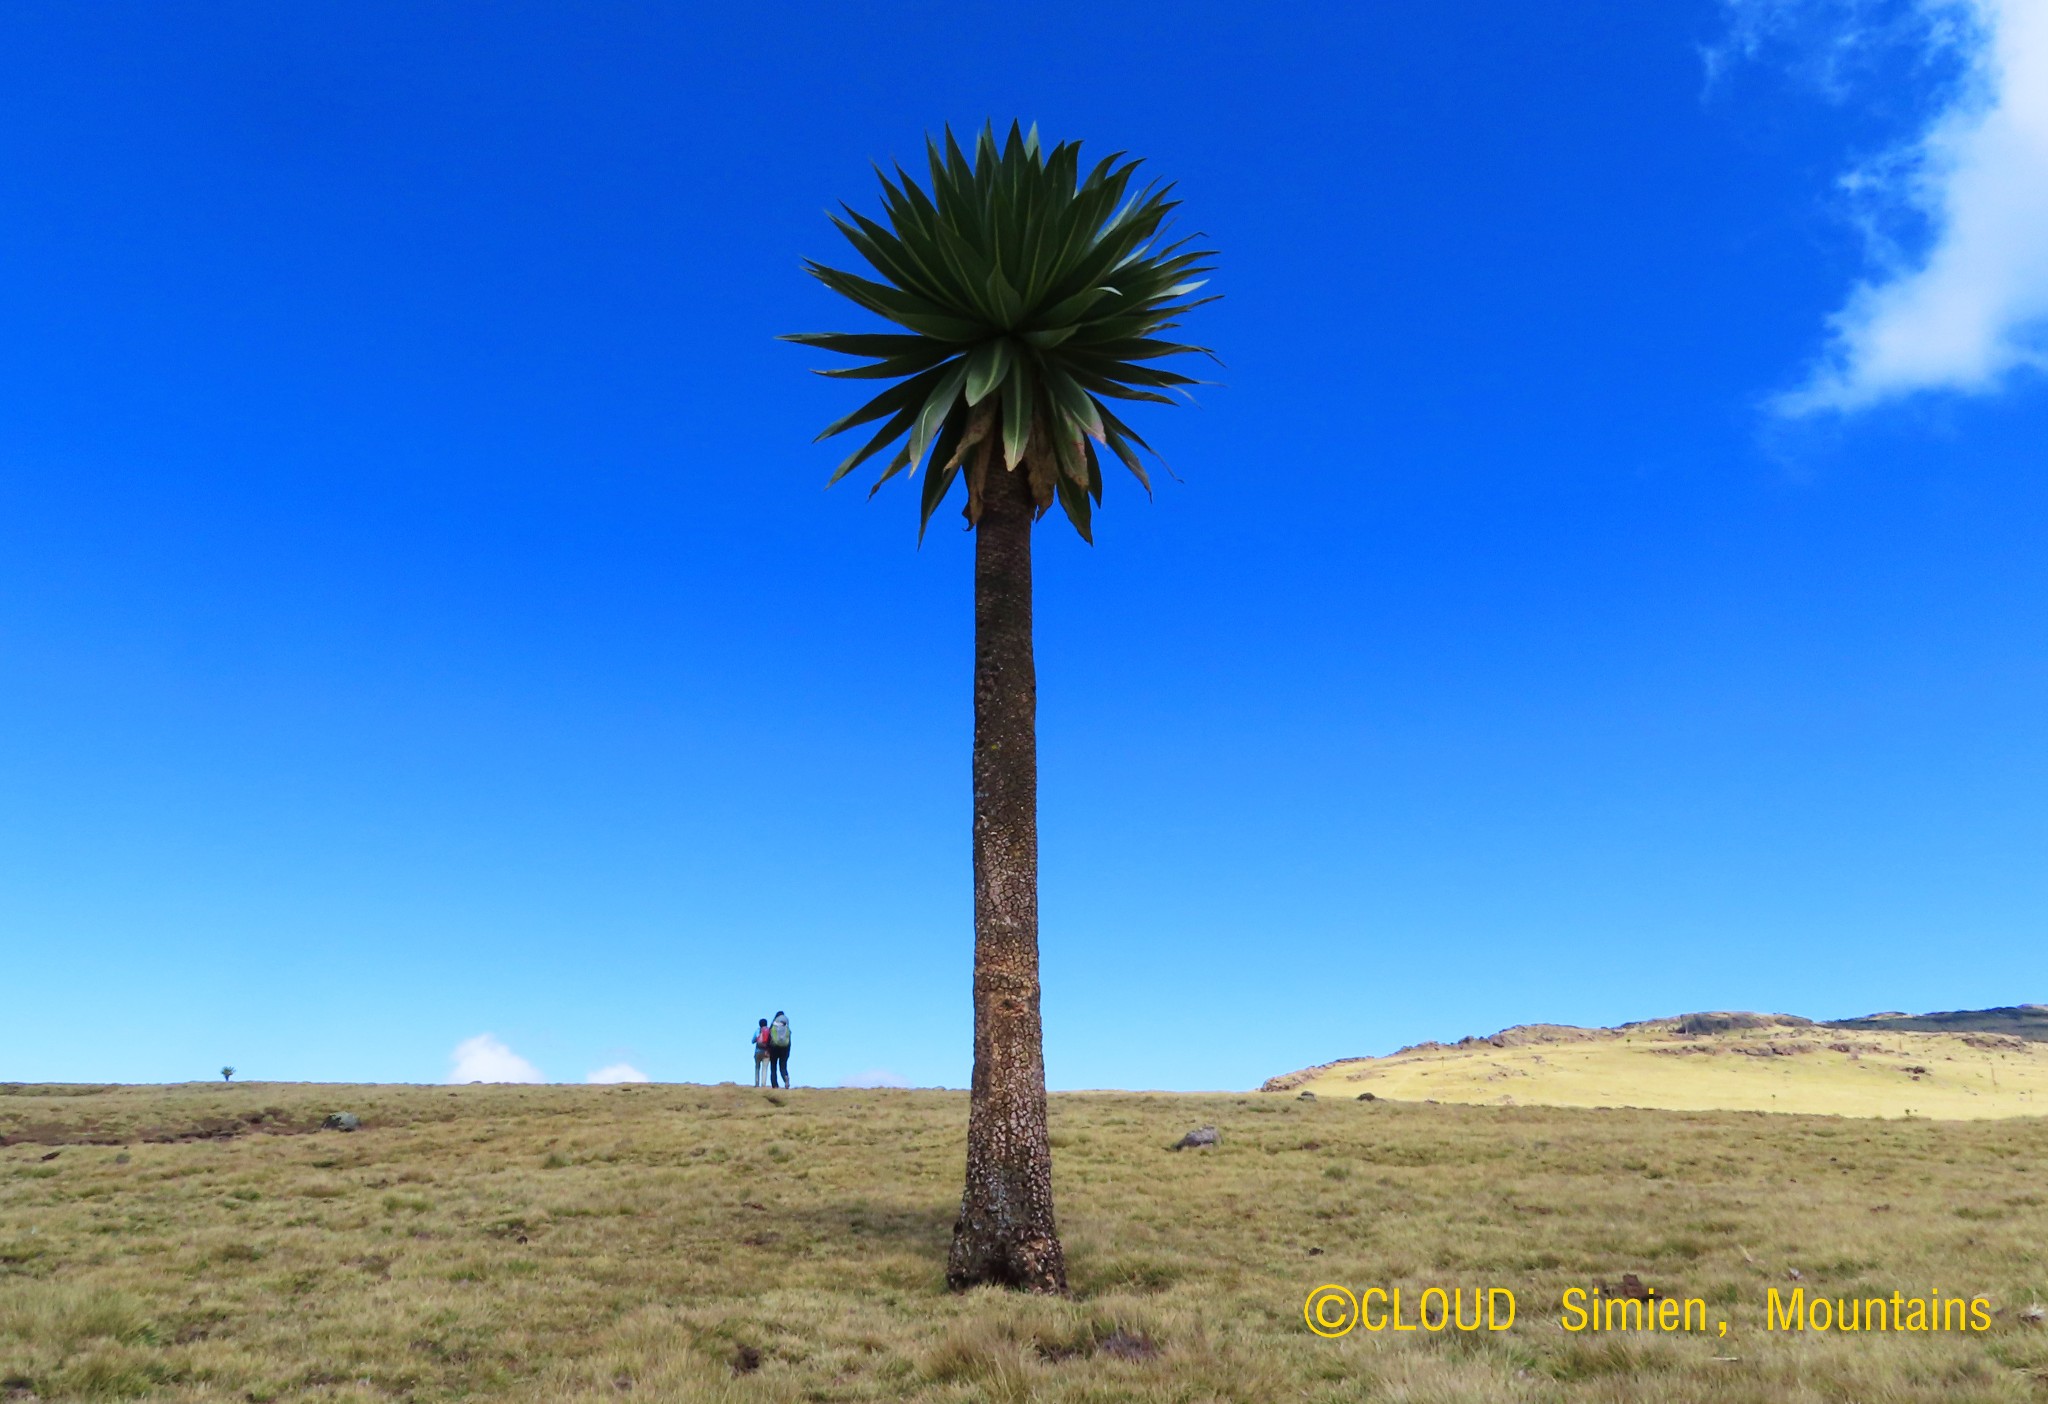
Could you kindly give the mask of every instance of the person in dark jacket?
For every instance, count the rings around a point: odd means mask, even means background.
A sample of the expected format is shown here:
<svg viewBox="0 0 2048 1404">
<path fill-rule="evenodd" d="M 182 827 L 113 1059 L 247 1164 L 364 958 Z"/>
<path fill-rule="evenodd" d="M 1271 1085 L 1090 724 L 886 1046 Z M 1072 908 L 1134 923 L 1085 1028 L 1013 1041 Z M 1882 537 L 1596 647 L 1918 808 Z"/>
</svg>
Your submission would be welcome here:
<svg viewBox="0 0 2048 1404">
<path fill-rule="evenodd" d="M 770 1087 L 777 1086 L 778 1074 L 781 1088 L 787 1089 L 790 1085 L 788 1066 L 791 1040 L 789 1020 L 783 1011 L 778 1011 L 768 1031 L 770 1062 Z"/>
</svg>

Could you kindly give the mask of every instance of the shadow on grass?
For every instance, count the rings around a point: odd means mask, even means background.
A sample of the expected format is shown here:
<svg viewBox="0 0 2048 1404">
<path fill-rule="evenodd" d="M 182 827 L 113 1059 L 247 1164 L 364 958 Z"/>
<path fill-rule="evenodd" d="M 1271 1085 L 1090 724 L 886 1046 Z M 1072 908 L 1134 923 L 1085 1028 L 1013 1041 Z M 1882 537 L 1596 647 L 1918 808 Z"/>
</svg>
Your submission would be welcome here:
<svg viewBox="0 0 2048 1404">
<path fill-rule="evenodd" d="M 844 1243 L 849 1240 L 943 1256 L 949 1247 L 958 1207 L 951 1203 L 908 1205 L 864 1198 L 820 1204 L 781 1206 L 768 1204 L 758 1197 L 743 1202 L 738 1240 L 745 1243 L 764 1238 L 768 1243 L 828 1240 Z"/>
</svg>

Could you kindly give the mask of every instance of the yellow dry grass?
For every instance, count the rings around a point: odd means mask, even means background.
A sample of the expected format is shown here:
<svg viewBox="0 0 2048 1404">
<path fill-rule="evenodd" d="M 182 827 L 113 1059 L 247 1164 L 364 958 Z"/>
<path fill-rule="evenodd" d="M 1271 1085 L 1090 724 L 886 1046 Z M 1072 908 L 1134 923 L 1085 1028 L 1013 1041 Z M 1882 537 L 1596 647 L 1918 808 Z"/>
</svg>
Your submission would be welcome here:
<svg viewBox="0 0 2048 1404">
<path fill-rule="evenodd" d="M 1816 1404 L 2039 1400 L 2048 1376 L 2048 1336 L 2020 1310 L 2047 1293 L 2047 1120 L 1944 1122 L 1295 1100 L 1293 1096 L 1066 1095 L 1052 1099 L 1058 1190 L 1076 1292 L 1068 1302 L 946 1292 L 941 1273 L 964 1147 L 963 1093 L 692 1088 L 211 1087 L 0 1090 L 0 1347 L 0 1399 L 674 1401 L 1319 1401 Z M 1523 1304 L 1511 1332 L 1310 1335 L 1300 1313 L 1307 1289 L 1322 1284 L 1508 1286 Z M 1815 1336 L 1764 1331 L 1764 1293 L 1794 1273 L 1814 1293 L 1981 1293 L 1996 1311 L 1986 1334 Z M 1708 1303 L 1730 1335 L 1568 1335 L 1557 1324 L 1560 1292 L 1624 1274 Z M 1203 1122 L 1221 1128 L 1219 1149 L 1174 1153 L 1167 1144 Z M 356 1133 L 308 1130 L 342 1108 L 363 1116 Z"/>
<path fill-rule="evenodd" d="M 2048 1115 L 2048 1044 L 1974 1034 L 1842 1031 L 1823 1027 L 1746 1029 L 1693 1037 L 1676 1033 L 1668 1020 L 1627 1030 L 1571 1031 L 1596 1037 L 1495 1046 L 1484 1040 L 1330 1064 L 1295 1086 L 1326 1096 L 1355 1098 L 1364 1091 L 1395 1100 L 1477 1104 L 1761 1111 L 1866 1117 L 1920 1117 L 1957 1120 Z"/>
</svg>

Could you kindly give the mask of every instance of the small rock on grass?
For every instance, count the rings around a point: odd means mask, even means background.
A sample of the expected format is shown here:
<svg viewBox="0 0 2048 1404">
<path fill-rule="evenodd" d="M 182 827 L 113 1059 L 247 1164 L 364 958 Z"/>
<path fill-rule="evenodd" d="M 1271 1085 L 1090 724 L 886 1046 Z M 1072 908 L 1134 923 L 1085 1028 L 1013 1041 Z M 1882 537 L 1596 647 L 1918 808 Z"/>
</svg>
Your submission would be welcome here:
<svg viewBox="0 0 2048 1404">
<path fill-rule="evenodd" d="M 360 1127 L 360 1120 L 355 1114 L 348 1112 L 337 1112 L 327 1116 L 323 1122 L 323 1128 L 348 1132 L 354 1131 Z"/>
<path fill-rule="evenodd" d="M 1204 1126 L 1191 1131 L 1171 1148 L 1177 1150 L 1213 1147 L 1220 1144 L 1220 1134 L 1214 1126 Z"/>
</svg>

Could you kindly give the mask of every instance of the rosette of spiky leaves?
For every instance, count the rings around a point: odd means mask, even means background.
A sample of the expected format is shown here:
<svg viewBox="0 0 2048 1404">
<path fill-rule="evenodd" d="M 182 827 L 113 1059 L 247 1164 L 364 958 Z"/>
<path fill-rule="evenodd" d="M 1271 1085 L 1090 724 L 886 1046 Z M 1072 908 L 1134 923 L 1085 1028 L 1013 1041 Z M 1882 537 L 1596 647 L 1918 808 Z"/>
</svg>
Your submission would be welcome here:
<svg viewBox="0 0 2048 1404">
<path fill-rule="evenodd" d="M 1115 153 L 1082 174 L 1079 142 L 1042 150 L 1035 126 L 1027 134 L 1014 125 L 1000 146 L 991 126 L 979 133 L 971 163 L 948 128 L 942 145 L 928 138 L 929 193 L 898 166 L 894 181 L 878 167 L 884 218 L 877 222 L 845 206 L 834 222 L 880 280 L 809 261 L 805 267 L 828 287 L 902 328 L 901 332 L 795 334 L 784 339 L 863 359 L 867 364 L 821 371 L 826 376 L 896 382 L 817 436 L 821 440 L 880 420 L 880 428 L 834 470 L 833 483 L 901 439 L 876 483 L 924 467 L 919 537 L 957 476 L 967 477 L 966 517 L 977 523 L 989 471 L 1024 471 L 1040 516 L 1057 500 L 1084 539 L 1091 539 L 1090 511 L 1103 492 L 1098 444 L 1113 452 L 1151 492 L 1140 452 L 1153 450 L 1106 402 L 1160 401 L 1202 382 L 1154 364 L 1161 358 L 1209 349 L 1168 339 L 1182 313 L 1215 298 L 1196 296 L 1214 253 L 1189 247 L 1194 236 L 1161 244 L 1172 186 L 1150 185 L 1128 193 L 1140 162 Z"/>
</svg>

